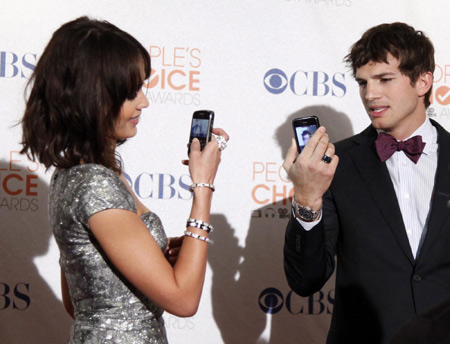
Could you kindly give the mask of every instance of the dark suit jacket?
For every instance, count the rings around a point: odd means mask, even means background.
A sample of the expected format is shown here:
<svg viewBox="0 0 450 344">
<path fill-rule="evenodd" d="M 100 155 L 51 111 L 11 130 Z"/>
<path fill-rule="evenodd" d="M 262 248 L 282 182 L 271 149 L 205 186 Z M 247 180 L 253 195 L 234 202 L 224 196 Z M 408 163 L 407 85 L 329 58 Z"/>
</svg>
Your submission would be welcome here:
<svg viewBox="0 0 450 344">
<path fill-rule="evenodd" d="M 426 312 L 421 314 L 402 328 L 392 339 L 388 344 L 450 344 L 450 299 L 448 299 L 437 306 Z"/>
<path fill-rule="evenodd" d="M 386 165 L 379 160 L 374 147 L 374 142 L 377 136 L 376 130 L 371 126 L 359 134 L 336 144 L 336 153 L 341 158 L 330 188 L 324 196 L 322 221 L 310 231 L 305 231 L 293 217 L 287 226 L 284 253 L 284 266 L 289 285 L 297 294 L 305 296 L 317 292 L 333 273 L 337 256 L 336 286 L 333 315 L 327 343 L 385 343 L 403 325 L 417 314 L 427 310 L 450 296 L 450 211 L 447 206 L 450 195 L 450 134 L 432 120 L 438 131 L 439 154 L 435 184 L 428 224 L 428 231 L 419 254 L 414 260 L 393 186 Z"/>
</svg>

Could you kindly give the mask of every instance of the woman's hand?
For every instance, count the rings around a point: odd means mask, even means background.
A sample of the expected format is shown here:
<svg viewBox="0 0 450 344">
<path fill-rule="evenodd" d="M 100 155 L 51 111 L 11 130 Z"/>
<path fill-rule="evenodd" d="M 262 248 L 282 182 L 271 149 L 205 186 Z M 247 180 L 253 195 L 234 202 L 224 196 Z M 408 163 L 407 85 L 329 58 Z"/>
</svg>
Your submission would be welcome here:
<svg viewBox="0 0 450 344">
<path fill-rule="evenodd" d="M 167 259 L 172 266 L 177 262 L 178 256 L 184 237 L 185 236 L 180 236 L 182 237 L 169 237 L 168 240 L 168 244 L 164 254 Z"/>
<path fill-rule="evenodd" d="M 212 139 L 201 152 L 200 147 L 200 143 L 198 139 L 193 140 L 190 147 L 191 151 L 189 156 L 189 160 L 184 160 L 183 163 L 189 166 L 190 175 L 194 183 L 213 183 L 221 157 L 221 153 L 217 141 L 214 137 Z M 214 128 L 212 133 L 222 136 L 227 142 L 229 139 L 229 135 L 222 129 L 218 128 Z"/>
</svg>

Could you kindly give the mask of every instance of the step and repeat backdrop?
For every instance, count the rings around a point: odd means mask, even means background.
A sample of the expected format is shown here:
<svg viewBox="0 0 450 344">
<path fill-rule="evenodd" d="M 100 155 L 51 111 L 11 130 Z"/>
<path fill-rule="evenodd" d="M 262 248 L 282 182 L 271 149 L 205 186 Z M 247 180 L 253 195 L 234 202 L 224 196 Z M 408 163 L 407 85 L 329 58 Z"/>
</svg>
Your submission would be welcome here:
<svg viewBox="0 0 450 344">
<path fill-rule="evenodd" d="M 158 1 L 154 0 L 112 1 L 2 0 L 0 4 L 0 337 L 0 343 L 66 343 L 71 323 L 61 303 L 59 253 L 48 224 L 47 211 L 48 184 L 51 172 L 20 154 L 21 127 L 17 125 L 25 107 L 25 85 L 51 35 L 61 24 L 83 15 L 109 21 L 136 37 L 150 52 L 153 72 L 147 96 L 151 105 L 143 112 L 137 135 L 120 148 L 127 176 L 140 199 L 162 218 L 168 236 L 178 236 L 183 233 L 191 202 L 190 179 L 187 168 L 180 163 L 187 155 L 186 149 L 192 112 L 207 108 L 216 112 L 215 126 L 225 128 L 231 136 L 217 177 L 211 221 L 216 229 L 212 235 L 214 242 L 210 247 L 204 292 L 198 313 L 191 318 L 181 318 L 165 313 L 165 319 L 170 343 L 224 343 L 229 344 L 266 343 L 324 343 L 330 322 L 334 296 L 333 279 L 311 297 L 301 297 L 293 293 L 285 281 L 282 254 L 285 227 L 290 216 L 289 197 L 294 190 L 281 166 L 293 135 L 291 124 L 293 118 L 304 115 L 317 115 L 335 141 L 359 132 L 370 123 L 361 103 L 356 82 L 342 61 L 351 46 L 369 27 L 385 22 L 404 21 L 425 32 L 435 44 L 437 66 L 434 77 L 433 100 L 427 114 L 450 130 L 450 1 L 376 0 L 228 0 Z"/>
</svg>

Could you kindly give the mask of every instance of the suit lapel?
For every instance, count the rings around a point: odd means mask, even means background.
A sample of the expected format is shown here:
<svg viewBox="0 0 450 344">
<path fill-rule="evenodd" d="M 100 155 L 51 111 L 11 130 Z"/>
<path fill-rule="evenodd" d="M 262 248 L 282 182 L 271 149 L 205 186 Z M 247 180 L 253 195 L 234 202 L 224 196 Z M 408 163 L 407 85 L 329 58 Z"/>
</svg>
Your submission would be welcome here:
<svg viewBox="0 0 450 344">
<path fill-rule="evenodd" d="M 414 265 L 414 260 L 406 232 L 403 220 L 395 192 L 386 164 L 381 162 L 375 150 L 374 142 L 377 136 L 377 131 L 370 126 L 360 134 L 354 137 L 358 144 L 351 152 L 352 159 L 368 188 L 368 197 L 372 197 L 374 202 L 390 228 L 398 244 L 410 262 Z"/>
<path fill-rule="evenodd" d="M 433 194 L 430 212 L 425 239 L 418 258 L 420 258 L 422 261 L 434 246 L 434 242 L 439 239 L 439 233 L 443 230 L 448 229 L 445 225 L 450 215 L 450 210 L 448 206 L 450 198 L 450 135 L 438 124 L 432 120 L 432 123 L 438 131 L 438 144 L 439 144 L 437 169 Z"/>
</svg>

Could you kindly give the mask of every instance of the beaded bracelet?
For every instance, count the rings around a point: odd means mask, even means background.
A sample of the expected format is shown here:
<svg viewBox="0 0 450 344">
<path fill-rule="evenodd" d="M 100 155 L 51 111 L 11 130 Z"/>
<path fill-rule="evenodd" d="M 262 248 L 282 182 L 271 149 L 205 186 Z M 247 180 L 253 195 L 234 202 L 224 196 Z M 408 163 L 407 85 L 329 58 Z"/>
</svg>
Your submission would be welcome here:
<svg viewBox="0 0 450 344">
<path fill-rule="evenodd" d="M 214 227 L 210 224 L 201 220 L 190 218 L 188 218 L 187 221 L 186 226 L 188 227 L 192 227 L 200 229 L 205 231 L 208 233 L 211 231 L 213 231 Z"/>
<path fill-rule="evenodd" d="M 208 238 L 186 230 L 184 233 L 187 236 L 189 236 L 193 238 L 201 240 L 207 243 L 213 243 L 213 241 Z"/>
<path fill-rule="evenodd" d="M 191 184 L 189 189 L 192 193 L 195 187 L 206 187 L 210 188 L 214 193 L 215 189 L 215 186 L 213 184 L 205 183 L 195 183 Z"/>
</svg>

